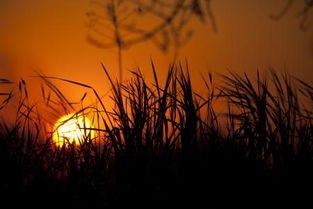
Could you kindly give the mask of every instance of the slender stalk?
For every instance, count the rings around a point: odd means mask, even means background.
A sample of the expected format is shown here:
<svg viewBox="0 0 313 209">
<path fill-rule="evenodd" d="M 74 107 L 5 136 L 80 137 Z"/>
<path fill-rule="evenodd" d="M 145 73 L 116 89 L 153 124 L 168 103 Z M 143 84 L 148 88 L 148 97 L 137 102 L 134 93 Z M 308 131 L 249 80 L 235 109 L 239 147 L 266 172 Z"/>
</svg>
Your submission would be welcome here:
<svg viewBox="0 0 313 209">
<path fill-rule="evenodd" d="M 118 47 L 118 57 L 119 73 L 119 80 L 122 84 L 123 78 L 123 74 L 122 59 L 122 47 L 120 44 Z"/>
</svg>

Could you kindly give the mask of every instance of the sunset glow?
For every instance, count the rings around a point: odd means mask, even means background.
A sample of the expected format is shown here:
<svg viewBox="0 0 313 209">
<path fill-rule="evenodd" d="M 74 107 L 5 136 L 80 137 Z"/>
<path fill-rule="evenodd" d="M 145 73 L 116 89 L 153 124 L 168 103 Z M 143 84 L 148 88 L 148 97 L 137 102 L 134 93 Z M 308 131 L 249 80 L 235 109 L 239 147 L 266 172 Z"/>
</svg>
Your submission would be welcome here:
<svg viewBox="0 0 313 209">
<path fill-rule="evenodd" d="M 80 115 L 70 114 L 69 114 L 60 118 L 55 124 L 53 130 L 53 142 L 54 142 L 56 146 L 62 147 L 64 145 L 66 146 L 70 144 L 74 144 L 78 146 L 86 139 L 92 139 L 94 136 L 94 132 L 89 129 L 92 127 L 91 122 L 88 118 Z"/>
<path fill-rule="evenodd" d="M 277 209 L 294 205 L 302 209 L 312 204 L 313 186 L 313 0 L 60 0 L 0 0 L 0 178 L 1 208 L 64 208 L 68 209 L 107 208 L 222 208 L 270 207 Z"/>
</svg>

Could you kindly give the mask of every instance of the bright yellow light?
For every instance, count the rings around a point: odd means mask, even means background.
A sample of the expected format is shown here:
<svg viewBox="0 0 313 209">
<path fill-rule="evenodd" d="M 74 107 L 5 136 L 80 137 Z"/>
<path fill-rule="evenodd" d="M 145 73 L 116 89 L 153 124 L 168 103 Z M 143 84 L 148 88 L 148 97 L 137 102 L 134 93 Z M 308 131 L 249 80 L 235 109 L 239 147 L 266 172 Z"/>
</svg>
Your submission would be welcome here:
<svg viewBox="0 0 313 209">
<path fill-rule="evenodd" d="M 61 148 L 64 144 L 66 146 L 70 144 L 80 145 L 85 139 L 93 139 L 94 135 L 94 131 L 91 131 L 92 125 L 91 126 L 91 121 L 86 117 L 81 115 L 77 115 L 73 113 L 73 114 L 66 115 L 60 118 L 55 124 L 53 130 L 53 134 L 52 139 L 56 146 L 60 146 Z"/>
</svg>

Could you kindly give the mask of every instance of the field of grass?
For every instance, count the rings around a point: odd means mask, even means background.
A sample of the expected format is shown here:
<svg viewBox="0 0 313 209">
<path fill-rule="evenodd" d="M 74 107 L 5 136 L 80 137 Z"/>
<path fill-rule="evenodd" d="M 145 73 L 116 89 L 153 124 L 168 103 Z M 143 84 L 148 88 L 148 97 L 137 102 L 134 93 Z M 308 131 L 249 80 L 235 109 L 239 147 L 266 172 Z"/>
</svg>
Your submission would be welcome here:
<svg viewBox="0 0 313 209">
<path fill-rule="evenodd" d="M 18 98 L 17 117 L 13 124 L 6 121 L 3 114 L 0 126 L 0 184 L 2 203 L 45 208 L 75 208 L 158 207 L 219 208 L 240 206 L 248 208 L 278 206 L 288 205 L 294 203 L 299 206 L 312 197 L 313 179 L 313 85 L 287 74 L 279 74 L 272 70 L 265 75 L 256 72 L 254 76 L 240 75 L 232 72 L 221 75 L 209 75 L 202 79 L 207 93 L 202 96 L 194 92 L 187 65 L 171 66 L 164 82 L 160 82 L 152 62 L 154 79 L 152 83 L 145 81 L 140 71 L 132 72 L 132 79 L 121 83 L 113 81 L 104 66 L 102 67 L 111 87 L 110 98 L 103 98 L 90 86 L 65 79 L 38 75 L 43 83 L 42 92 L 43 104 L 53 112 L 65 114 L 72 112 L 88 117 L 92 121 L 94 136 L 87 134 L 78 146 L 67 144 L 61 147 L 56 146 L 47 132 L 43 115 L 29 99 L 25 80 L 19 81 L 16 95 L 4 92 L 0 95 L 3 102 L 0 108 L 9 106 L 12 95 Z M 53 82 L 57 80 L 82 87 L 90 91 L 76 104 L 71 103 Z M 85 105 L 84 101 L 87 96 L 93 97 L 96 102 L 91 105 Z M 104 100 L 112 99 L 114 106 L 112 110 L 106 106 Z M 11 82 L 1 78 L 0 85 L 7 85 Z M 223 111 L 215 111 L 220 104 Z"/>
</svg>

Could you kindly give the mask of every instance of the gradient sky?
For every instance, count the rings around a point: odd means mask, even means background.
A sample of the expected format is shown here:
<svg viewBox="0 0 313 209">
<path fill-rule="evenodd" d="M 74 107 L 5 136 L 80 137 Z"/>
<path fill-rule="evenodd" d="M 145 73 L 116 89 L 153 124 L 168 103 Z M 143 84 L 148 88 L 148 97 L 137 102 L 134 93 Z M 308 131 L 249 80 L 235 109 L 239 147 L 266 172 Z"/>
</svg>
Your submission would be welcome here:
<svg viewBox="0 0 313 209">
<path fill-rule="evenodd" d="M 285 70 L 305 80 L 311 81 L 313 77 L 313 20 L 311 22 L 309 30 L 304 32 L 299 29 L 299 20 L 296 16 L 297 11 L 302 7 L 299 0 L 286 16 L 278 21 L 274 21 L 269 18 L 270 14 L 277 12 L 284 6 L 285 0 L 214 0 L 212 6 L 218 25 L 218 32 L 214 32 L 209 24 L 204 25 L 195 19 L 192 24 L 195 34 L 192 40 L 181 49 L 180 56 L 188 59 L 194 81 L 200 80 L 200 74 L 210 71 L 222 73 L 232 70 L 238 72 L 253 72 L 257 69 L 266 70 L 272 67 L 280 71 Z M 91 8 L 90 2 L 86 0 L 0 0 L 0 77 L 16 80 L 22 77 L 27 78 L 34 74 L 34 69 L 48 75 L 57 76 L 78 81 L 92 85 L 97 89 L 109 89 L 100 66 L 100 62 L 104 63 L 112 74 L 117 76 L 116 50 L 112 49 L 108 50 L 98 49 L 86 41 L 86 35 L 88 31 L 86 14 Z M 154 60 L 160 75 L 164 75 L 168 65 L 172 58 L 171 53 L 163 54 L 151 43 L 143 43 L 132 47 L 125 52 L 124 61 L 125 70 L 132 70 L 139 66 L 149 78 L 150 72 L 150 57 Z"/>
</svg>

